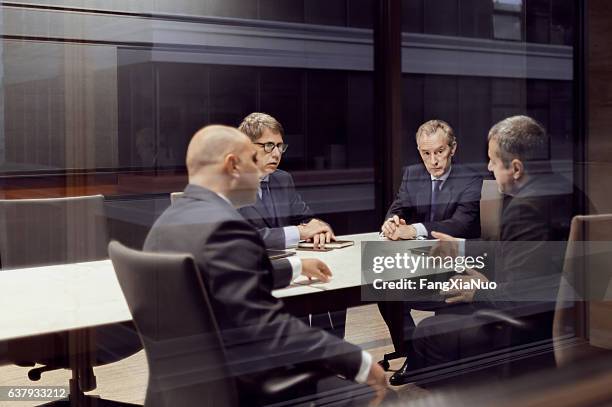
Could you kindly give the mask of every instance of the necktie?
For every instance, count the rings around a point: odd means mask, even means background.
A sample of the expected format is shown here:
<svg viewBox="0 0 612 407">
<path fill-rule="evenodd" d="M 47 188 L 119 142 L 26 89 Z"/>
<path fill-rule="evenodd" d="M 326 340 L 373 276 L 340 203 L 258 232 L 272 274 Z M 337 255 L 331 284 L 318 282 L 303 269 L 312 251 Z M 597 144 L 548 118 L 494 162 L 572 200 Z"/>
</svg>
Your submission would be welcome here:
<svg viewBox="0 0 612 407">
<path fill-rule="evenodd" d="M 430 221 L 432 221 L 436 220 L 436 216 L 438 194 L 439 194 L 441 183 L 442 185 L 442 180 L 437 179 L 433 179 L 432 182 L 431 204 L 430 207 Z"/>
<path fill-rule="evenodd" d="M 268 180 L 260 182 L 262 193 L 262 202 L 271 219 L 273 224 L 276 225 L 277 221 L 275 206 L 272 198 Z"/>
</svg>

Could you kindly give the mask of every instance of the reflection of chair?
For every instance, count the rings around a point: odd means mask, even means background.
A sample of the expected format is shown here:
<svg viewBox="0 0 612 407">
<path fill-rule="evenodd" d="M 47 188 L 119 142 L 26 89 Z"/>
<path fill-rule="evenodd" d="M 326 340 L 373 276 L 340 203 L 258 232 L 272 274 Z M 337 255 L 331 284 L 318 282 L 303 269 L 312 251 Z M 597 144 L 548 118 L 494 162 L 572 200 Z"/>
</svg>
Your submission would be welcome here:
<svg viewBox="0 0 612 407">
<path fill-rule="evenodd" d="M 502 207 L 502 194 L 499 192 L 497 184 L 495 180 L 484 180 L 481 193 L 480 210 L 481 238 L 484 240 L 494 241 L 499 240 L 501 211 Z"/>
<path fill-rule="evenodd" d="M 610 296 L 612 271 L 612 249 L 608 246 L 612 238 L 612 214 L 598 215 L 576 216 L 572 221 L 565 261 L 562 282 L 559 292 L 553 327 L 553 337 L 555 341 L 555 358 L 559 366 L 568 365 L 581 358 L 600 354 L 612 349 L 612 301 L 604 301 Z"/>
<path fill-rule="evenodd" d="M 2 268 L 14 268 L 41 265 L 69 263 L 107 258 L 106 252 L 107 236 L 104 212 L 104 199 L 102 195 L 76 197 L 41 199 L 0 200 L 0 251 Z"/>
<path fill-rule="evenodd" d="M 560 285 L 554 315 L 552 334 L 554 345 L 554 355 L 558 366 L 566 366 L 583 358 L 600 356 L 605 353 L 609 354 L 612 349 L 612 301 L 605 300 L 612 295 L 612 271 L 610 267 L 612 263 L 612 248 L 608 245 L 612 238 L 612 214 L 604 215 L 580 215 L 573 218 L 571 226 Z M 503 322 L 513 328 L 526 329 L 519 320 L 508 320 L 508 316 L 502 312 L 495 311 L 487 315 L 488 319 Z"/>
<path fill-rule="evenodd" d="M 171 204 L 175 202 L 178 198 L 182 197 L 184 193 L 182 191 L 180 192 L 173 192 L 170 194 Z"/>
<path fill-rule="evenodd" d="M 208 299 L 206 288 L 192 257 L 185 254 L 168 254 L 148 253 L 129 249 L 117 242 L 110 242 L 109 251 L 117 276 L 145 350 L 149 368 L 149 378 L 145 406 L 184 407 L 207 405 L 222 406 L 232 406 L 237 404 L 235 383 L 227 368 L 224 349 L 215 317 Z M 318 377 L 316 372 L 304 370 L 268 379 L 258 385 L 269 397 L 277 397 L 295 386 Z"/>
<path fill-rule="evenodd" d="M 0 200 L 0 257 L 3 269 L 98 260 L 106 258 L 107 235 L 103 195 L 44 199 Z M 45 371 L 70 368 L 73 374 L 70 384 L 70 399 L 78 406 L 85 400 L 83 392 L 95 389 L 96 385 L 92 366 L 113 362 L 133 353 L 139 347 L 130 345 L 128 337 L 132 331 L 128 325 L 117 324 L 90 330 L 86 329 L 31 338 L 24 338 L 9 344 L 6 360 L 25 366 L 33 366 L 36 362 L 45 366 L 29 370 L 28 376 L 33 380 L 38 380 Z M 119 403 L 105 402 L 111 406 Z"/>
</svg>

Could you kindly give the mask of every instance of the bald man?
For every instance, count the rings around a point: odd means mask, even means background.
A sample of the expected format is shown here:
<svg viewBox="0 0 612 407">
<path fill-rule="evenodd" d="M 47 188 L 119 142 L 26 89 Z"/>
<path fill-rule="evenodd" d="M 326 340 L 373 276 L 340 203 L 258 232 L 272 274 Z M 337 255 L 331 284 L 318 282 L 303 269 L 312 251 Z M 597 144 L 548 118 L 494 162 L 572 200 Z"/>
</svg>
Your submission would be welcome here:
<svg viewBox="0 0 612 407">
<path fill-rule="evenodd" d="M 212 308 L 217 320 L 225 347 L 230 371 L 237 379 L 241 404 L 249 405 L 280 401 L 265 399 L 258 384 L 272 373 L 304 363 L 347 378 L 343 380 L 336 377 L 318 382 L 318 391 L 331 388 L 355 389 L 351 382 L 366 383 L 372 387 L 366 398 L 379 401 L 385 396 L 387 389 L 384 372 L 372 359 L 370 355 L 359 348 L 321 330 L 309 327 L 285 311 L 282 301 L 271 295 L 277 279 L 260 235 L 234 208 L 253 203 L 256 199 L 260 176 L 255 148 L 246 136 L 233 128 L 222 126 L 208 126 L 195 133 L 186 152 L 189 184 L 184 191 L 184 195 L 169 207 L 154 224 L 145 242 L 144 250 L 162 252 L 185 252 L 193 255 L 209 294 Z M 317 259 L 306 259 L 317 266 L 322 276 L 327 267 Z M 298 395 L 313 390 L 309 387 L 298 390 Z"/>
</svg>

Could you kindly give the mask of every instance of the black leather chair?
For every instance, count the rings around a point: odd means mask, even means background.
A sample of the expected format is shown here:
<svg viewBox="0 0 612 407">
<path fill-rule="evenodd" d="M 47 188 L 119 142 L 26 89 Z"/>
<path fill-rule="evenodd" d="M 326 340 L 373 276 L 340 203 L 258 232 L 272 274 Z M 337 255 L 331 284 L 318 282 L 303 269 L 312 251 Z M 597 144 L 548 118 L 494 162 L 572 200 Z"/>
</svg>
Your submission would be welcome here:
<svg viewBox="0 0 612 407">
<path fill-rule="evenodd" d="M 60 198 L 0 200 L 0 260 L 3 269 L 8 269 L 99 260 L 107 258 L 107 247 L 108 241 L 103 195 Z M 12 363 L 22 366 L 44 365 L 29 370 L 28 377 L 36 382 L 46 370 L 69 369 L 73 372 L 70 384 L 70 405 L 126 405 L 83 395 L 96 388 L 96 380 L 93 371 L 93 366 L 114 362 L 135 353 L 141 348 L 132 324 L 127 323 L 21 339 L 10 342 L 0 356 L 1 363 Z"/>
<path fill-rule="evenodd" d="M 145 403 L 145 407 L 171 407 L 234 406 L 238 403 L 234 378 L 230 376 L 226 363 L 225 352 L 216 321 L 209 302 L 206 289 L 192 257 L 187 254 L 165 254 L 141 252 L 126 247 L 117 242 L 110 242 L 109 253 L 120 285 L 126 299 L 139 335 L 144 346 L 149 368 L 149 379 Z M 272 377 L 258 385 L 269 398 L 278 398 L 291 391 L 293 387 L 323 377 L 318 371 L 303 370 Z"/>
</svg>

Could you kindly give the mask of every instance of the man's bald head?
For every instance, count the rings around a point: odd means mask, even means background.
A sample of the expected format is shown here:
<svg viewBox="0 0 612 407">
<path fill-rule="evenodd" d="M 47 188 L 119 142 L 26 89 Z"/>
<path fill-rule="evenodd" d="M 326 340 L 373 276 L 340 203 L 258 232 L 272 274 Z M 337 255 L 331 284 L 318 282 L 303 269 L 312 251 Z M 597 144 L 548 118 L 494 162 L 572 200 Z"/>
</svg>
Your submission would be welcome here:
<svg viewBox="0 0 612 407">
<path fill-rule="evenodd" d="M 189 183 L 209 189 L 223 196 L 231 201 L 234 206 L 238 207 L 254 203 L 256 198 L 259 182 L 260 173 L 257 166 L 256 151 L 248 137 L 236 129 L 231 127 L 219 125 L 212 125 L 199 130 L 193 137 L 188 146 L 186 160 L 189 178 Z"/>
<path fill-rule="evenodd" d="M 212 164 L 221 163 L 229 153 L 240 154 L 244 148 L 250 144 L 248 137 L 236 129 L 228 126 L 218 125 L 210 125 L 199 130 L 192 138 L 187 149 L 186 162 L 188 173 L 190 178 L 207 166 Z"/>
</svg>

